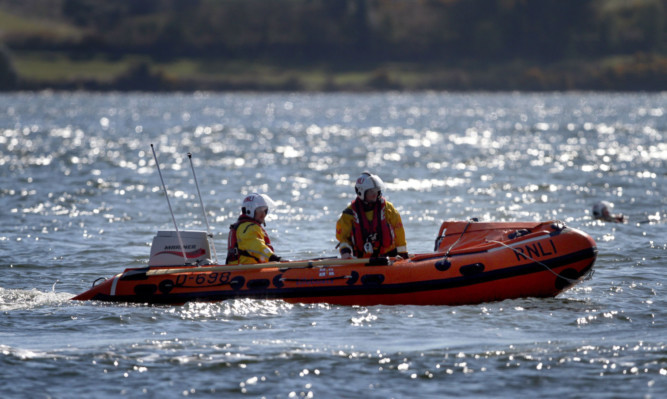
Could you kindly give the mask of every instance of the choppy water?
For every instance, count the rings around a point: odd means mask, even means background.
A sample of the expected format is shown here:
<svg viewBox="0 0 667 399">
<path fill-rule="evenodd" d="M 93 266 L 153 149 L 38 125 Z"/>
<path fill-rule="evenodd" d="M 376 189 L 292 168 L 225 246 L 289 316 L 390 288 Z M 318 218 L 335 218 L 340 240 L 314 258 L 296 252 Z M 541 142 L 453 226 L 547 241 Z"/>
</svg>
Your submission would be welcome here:
<svg viewBox="0 0 667 399">
<path fill-rule="evenodd" d="M 665 298 L 667 243 L 667 94 L 223 94 L 127 95 L 26 93 L 0 95 L 0 389 L 6 398 L 131 397 L 370 397 L 609 397 L 660 398 L 667 392 L 667 302 Z M 70 302 L 69 298 L 89 288 L 94 279 L 145 264 L 154 232 L 174 228 L 149 147 L 154 142 L 180 229 L 206 229 L 186 153 L 191 151 L 219 257 L 224 258 L 227 226 L 234 220 L 244 193 L 266 191 L 281 204 L 269 217 L 268 228 L 279 254 L 292 259 L 334 255 L 334 226 L 339 213 L 353 197 L 351 182 L 363 169 L 379 174 L 388 185 L 387 196 L 403 214 L 410 253 L 430 251 L 441 220 L 475 217 L 487 221 L 559 219 L 594 236 L 600 252 L 593 278 L 554 299 L 525 299 L 458 307 L 347 307 L 248 300 L 169 307 Z M 592 221 L 590 208 L 597 200 L 608 200 L 630 219 L 626 225 Z"/>
</svg>

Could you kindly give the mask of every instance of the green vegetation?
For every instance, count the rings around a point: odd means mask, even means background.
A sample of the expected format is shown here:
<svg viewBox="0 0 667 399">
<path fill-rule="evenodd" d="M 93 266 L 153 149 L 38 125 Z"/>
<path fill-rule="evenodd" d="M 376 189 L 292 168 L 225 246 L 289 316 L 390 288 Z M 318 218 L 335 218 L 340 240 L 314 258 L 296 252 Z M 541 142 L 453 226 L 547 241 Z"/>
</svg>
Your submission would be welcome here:
<svg viewBox="0 0 667 399">
<path fill-rule="evenodd" d="M 0 0 L 0 89 L 169 90 L 627 90 L 667 90 L 667 0 L 396 0 L 149 0 L 112 2 L 101 0 Z"/>
<path fill-rule="evenodd" d="M 47 38 L 51 41 L 73 40 L 72 41 L 80 40 L 84 35 L 82 31 L 76 27 L 66 22 L 54 21 L 43 18 L 37 18 L 19 15 L 0 9 L 0 27 L 2 27 L 3 35 L 11 38 L 20 37 L 29 37 L 33 38 L 40 37 Z"/>
</svg>

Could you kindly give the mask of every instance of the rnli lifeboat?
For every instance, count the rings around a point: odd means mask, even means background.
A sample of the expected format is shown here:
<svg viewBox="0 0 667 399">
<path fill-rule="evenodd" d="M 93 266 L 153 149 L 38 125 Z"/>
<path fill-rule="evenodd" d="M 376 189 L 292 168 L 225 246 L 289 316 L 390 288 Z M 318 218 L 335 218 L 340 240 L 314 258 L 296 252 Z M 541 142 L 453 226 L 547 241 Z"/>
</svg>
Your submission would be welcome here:
<svg viewBox="0 0 667 399">
<path fill-rule="evenodd" d="M 434 252 L 414 255 L 408 259 L 394 258 L 342 259 L 337 258 L 244 265 L 207 264 L 210 257 L 209 236 L 204 232 L 187 231 L 178 233 L 169 231 L 161 232 L 154 238 L 148 267 L 130 268 L 110 278 L 94 282 L 92 288 L 72 299 L 157 304 L 181 304 L 191 301 L 219 301 L 238 298 L 277 299 L 293 303 L 324 303 L 344 305 L 461 305 L 525 297 L 553 297 L 573 286 L 591 274 L 597 253 L 596 244 L 590 236 L 559 221 L 483 223 L 472 221 L 443 221 L 436 239 Z M 184 259 L 193 262 L 184 265 Z"/>
</svg>

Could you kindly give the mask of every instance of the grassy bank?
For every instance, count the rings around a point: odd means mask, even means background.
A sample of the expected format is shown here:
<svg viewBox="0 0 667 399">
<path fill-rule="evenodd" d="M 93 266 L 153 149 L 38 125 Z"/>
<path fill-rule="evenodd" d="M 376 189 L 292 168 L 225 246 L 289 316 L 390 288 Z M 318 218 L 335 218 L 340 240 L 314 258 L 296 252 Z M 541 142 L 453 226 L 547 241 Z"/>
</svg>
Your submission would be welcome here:
<svg viewBox="0 0 667 399">
<path fill-rule="evenodd" d="M 502 0 L 458 0 L 443 2 L 373 2 L 365 0 L 328 1 L 324 0 L 229 1 L 200 1 L 187 3 L 159 0 L 140 2 L 111 2 L 100 0 L 0 0 L 0 90 L 114 90 L 171 91 L 212 90 L 358 91 L 381 90 L 512 90 L 529 91 L 576 90 L 667 91 L 667 55 L 664 44 L 667 0 L 628 2 L 613 0 L 510 2 Z"/>
<path fill-rule="evenodd" d="M 19 89 L 142 90 L 166 91 L 171 90 L 265 90 L 320 91 L 419 90 L 515 90 L 534 91 L 557 90 L 632 90 L 659 91 L 667 89 L 667 59 L 641 56 L 607 58 L 602 60 L 561 63 L 547 66 L 533 65 L 518 61 L 509 63 L 470 67 L 419 63 L 383 63 L 359 65 L 327 65 L 279 64 L 275 62 L 203 59 L 183 59 L 166 62 L 154 62 L 149 57 L 127 56 L 112 58 L 102 55 L 91 56 L 84 59 L 74 58 L 63 52 L 14 52 L 13 60 L 19 79 Z"/>
</svg>

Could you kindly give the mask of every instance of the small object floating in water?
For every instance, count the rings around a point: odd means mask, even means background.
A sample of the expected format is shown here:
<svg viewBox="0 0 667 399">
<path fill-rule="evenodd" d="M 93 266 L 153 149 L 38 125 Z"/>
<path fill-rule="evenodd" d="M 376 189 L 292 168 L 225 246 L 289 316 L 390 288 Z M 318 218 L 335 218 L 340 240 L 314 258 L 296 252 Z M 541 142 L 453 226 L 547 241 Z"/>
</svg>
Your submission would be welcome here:
<svg viewBox="0 0 667 399">
<path fill-rule="evenodd" d="M 446 221 L 441 224 L 434 252 L 413 255 L 409 258 L 329 259 L 276 262 L 248 265 L 228 265 L 210 264 L 208 260 L 211 256 L 207 233 L 202 231 L 182 231 L 180 243 L 176 232 L 160 231 L 154 238 L 148 267 L 126 269 L 121 273 L 94 284 L 91 289 L 71 299 L 158 304 L 181 304 L 191 301 L 219 301 L 238 298 L 277 299 L 292 303 L 325 303 L 343 305 L 463 305 L 525 297 L 553 297 L 577 284 L 591 273 L 597 254 L 596 244 L 588 234 L 557 221 L 537 222 L 479 222 L 472 221 Z M 184 258 L 192 264 L 183 265 Z"/>
</svg>

